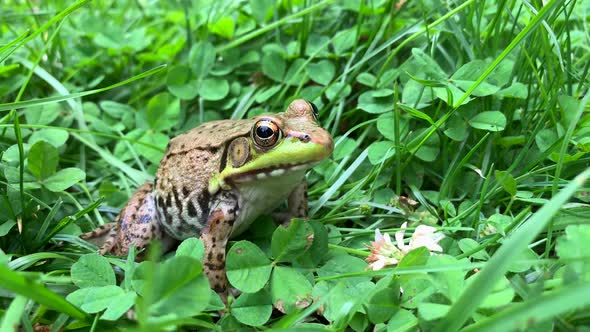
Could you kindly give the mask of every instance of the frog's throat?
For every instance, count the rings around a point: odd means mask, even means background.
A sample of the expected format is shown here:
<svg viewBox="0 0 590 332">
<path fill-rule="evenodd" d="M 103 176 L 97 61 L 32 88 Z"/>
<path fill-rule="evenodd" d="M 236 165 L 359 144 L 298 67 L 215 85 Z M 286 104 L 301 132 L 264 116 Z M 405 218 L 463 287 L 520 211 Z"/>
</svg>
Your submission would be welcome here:
<svg viewBox="0 0 590 332">
<path fill-rule="evenodd" d="M 221 189 L 228 190 L 232 187 L 227 183 L 238 183 L 282 176 L 293 172 L 304 171 L 311 168 L 316 165 L 328 156 L 331 151 L 329 147 L 311 142 L 305 143 L 297 139 L 286 139 L 273 149 L 264 153 L 258 153 L 252 151 L 253 155 L 252 159 L 240 167 L 234 168 L 229 161 L 225 168 L 216 176 L 212 177 L 209 183 L 209 190 L 210 194 L 215 194 Z"/>
</svg>

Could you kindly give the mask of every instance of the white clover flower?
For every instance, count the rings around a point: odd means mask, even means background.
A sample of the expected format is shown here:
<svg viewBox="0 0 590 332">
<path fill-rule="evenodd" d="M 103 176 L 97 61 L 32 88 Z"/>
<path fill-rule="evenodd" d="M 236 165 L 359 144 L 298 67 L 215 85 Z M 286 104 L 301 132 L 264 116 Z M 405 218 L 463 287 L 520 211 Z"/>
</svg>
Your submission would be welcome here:
<svg viewBox="0 0 590 332">
<path fill-rule="evenodd" d="M 371 246 L 368 246 L 372 254 L 366 260 L 369 264 L 367 268 L 376 271 L 381 269 L 389 265 L 397 265 L 402 258 L 409 252 L 420 247 L 426 247 L 430 252 L 432 256 L 432 251 L 442 252 L 442 247 L 437 243 L 445 237 L 442 233 L 436 233 L 436 228 L 424 225 L 419 225 L 412 235 L 407 246 L 404 242 L 405 229 L 407 228 L 407 221 L 401 225 L 401 230 L 395 233 L 396 244 L 392 243 L 389 234 L 382 234 L 379 229 L 375 229 L 375 241 L 371 241 Z"/>
</svg>

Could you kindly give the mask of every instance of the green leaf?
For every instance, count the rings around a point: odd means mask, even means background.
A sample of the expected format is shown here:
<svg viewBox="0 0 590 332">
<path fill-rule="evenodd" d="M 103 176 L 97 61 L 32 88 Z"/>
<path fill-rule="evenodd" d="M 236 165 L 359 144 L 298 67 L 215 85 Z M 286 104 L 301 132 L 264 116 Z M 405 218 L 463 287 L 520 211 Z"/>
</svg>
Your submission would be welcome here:
<svg viewBox="0 0 590 332">
<path fill-rule="evenodd" d="M 169 136 L 164 134 L 160 132 L 152 132 L 140 129 L 137 129 L 138 133 L 142 137 L 138 139 L 138 141 L 144 143 L 151 145 L 151 146 L 147 146 L 143 144 L 137 143 L 133 143 L 133 147 L 137 152 L 140 155 L 144 157 L 154 164 L 158 164 L 162 158 L 167 145 L 170 140 Z M 134 130 L 128 134 L 130 136 L 136 134 Z M 159 150 L 152 147 L 153 146 L 160 148 Z"/>
<path fill-rule="evenodd" d="M 65 144 L 65 143 L 69 137 L 69 133 L 67 131 L 59 129 L 41 129 L 36 131 L 30 136 L 29 140 L 29 144 L 34 144 L 40 141 L 44 141 L 48 143 L 57 148 L 58 148 Z"/>
<path fill-rule="evenodd" d="M 27 158 L 29 171 L 38 179 L 41 180 L 45 179 L 55 173 L 58 163 L 59 156 L 56 148 L 52 145 L 44 141 L 39 141 L 30 148 Z"/>
<path fill-rule="evenodd" d="M 398 304 L 396 302 L 399 296 L 399 289 L 395 289 L 387 287 L 375 293 L 368 301 L 366 305 L 368 317 L 370 321 L 374 324 L 382 323 L 388 320 L 400 309 Z"/>
<path fill-rule="evenodd" d="M 445 123 L 446 128 L 444 131 L 445 135 L 455 141 L 463 141 L 467 136 L 467 125 L 463 118 L 455 114 Z"/>
<path fill-rule="evenodd" d="M 515 196 L 517 191 L 517 185 L 516 181 L 510 173 L 506 171 L 502 171 L 496 170 L 494 173 L 495 177 L 504 190 L 506 190 L 511 196 Z"/>
<path fill-rule="evenodd" d="M 223 16 L 218 21 L 213 24 L 210 24 L 209 27 L 212 32 L 222 37 L 229 39 L 233 38 L 235 27 L 235 23 L 233 17 Z"/>
<path fill-rule="evenodd" d="M 426 321 L 430 321 L 438 319 L 444 317 L 448 312 L 450 307 L 449 305 L 434 303 L 423 302 L 418 305 L 418 311 L 419 317 Z"/>
<path fill-rule="evenodd" d="M 239 321 L 244 324 L 251 326 L 260 326 L 266 323 L 272 314 L 272 305 L 270 301 L 270 297 L 266 291 L 262 290 L 256 293 L 243 293 L 236 301 L 232 303 L 231 310 L 232 315 Z"/>
<path fill-rule="evenodd" d="M 193 44 L 189 53 L 189 60 L 188 62 L 190 65 L 193 73 L 197 79 L 201 79 L 205 78 L 213 66 L 216 56 L 216 52 L 214 46 L 210 42 L 206 41 L 200 41 L 200 42 Z"/>
<path fill-rule="evenodd" d="M 377 79 L 373 74 L 366 72 L 364 72 L 359 74 L 356 78 L 357 82 L 369 87 L 374 87 L 377 83 Z"/>
<path fill-rule="evenodd" d="M 582 278 L 586 281 L 590 281 L 590 264 L 587 258 L 590 257 L 590 246 L 587 244 L 590 243 L 590 225 L 568 225 L 565 230 L 565 235 L 558 238 L 556 250 L 561 259 L 573 259 L 566 266 L 572 269 L 578 276 L 578 278 Z"/>
<path fill-rule="evenodd" d="M 99 103 L 101 109 L 107 114 L 112 117 L 116 119 L 122 119 L 129 114 L 135 112 L 135 109 L 129 105 L 110 100 L 104 100 Z"/>
<path fill-rule="evenodd" d="M 418 150 L 415 156 L 422 160 L 427 162 L 431 162 L 435 161 L 438 156 L 440 152 L 440 138 L 436 133 L 430 136 Z M 429 129 L 423 128 L 421 129 L 417 129 L 414 133 L 409 136 L 410 141 L 415 137 L 419 136 Z"/>
<path fill-rule="evenodd" d="M 118 319 L 124 315 L 133 305 L 137 297 L 137 294 L 133 292 L 126 292 L 114 297 L 107 307 L 107 309 L 101 317 L 101 319 L 113 321 Z"/>
<path fill-rule="evenodd" d="M 478 242 L 471 238 L 464 238 L 460 240 L 459 240 L 458 244 L 460 249 L 464 253 L 470 252 L 481 245 Z M 490 257 L 488 253 L 487 253 L 485 249 L 483 249 L 469 256 L 470 257 L 474 259 L 482 260 L 487 261 Z"/>
<path fill-rule="evenodd" d="M 377 141 L 370 144 L 368 151 L 368 156 L 369 160 L 372 165 L 376 165 L 390 158 L 395 155 L 395 146 L 393 142 L 389 141 Z"/>
<path fill-rule="evenodd" d="M 418 326 L 418 319 L 409 311 L 404 309 L 400 309 L 392 316 L 387 325 L 387 332 L 396 332 L 415 331 Z"/>
<path fill-rule="evenodd" d="M 272 16 L 272 12 L 274 1 L 272 0 L 249 0 L 250 7 L 251 9 L 252 15 L 259 23 L 263 23 L 267 21 Z"/>
<path fill-rule="evenodd" d="M 504 114 L 498 111 L 488 111 L 479 113 L 468 121 L 469 125 L 474 128 L 484 130 L 495 132 L 499 131 L 503 131 L 505 129 L 507 120 Z"/>
<path fill-rule="evenodd" d="M 335 146 L 333 154 L 333 158 L 337 161 L 342 159 L 348 156 L 351 156 L 355 150 L 357 148 L 358 144 L 354 139 L 347 137 L 341 139 L 340 138 L 336 138 L 336 139 L 339 143 Z"/>
<path fill-rule="evenodd" d="M 58 118 L 60 114 L 63 110 L 62 104 L 58 103 L 49 104 L 37 109 L 33 108 L 28 108 L 24 110 L 26 120 L 28 124 L 47 125 L 51 123 Z"/>
<path fill-rule="evenodd" d="M 12 220 L 6 220 L 8 221 L 4 221 L 1 225 L 0 223 L 0 237 L 5 236 L 10 230 L 15 224 L 16 226 L 16 221 Z"/>
<path fill-rule="evenodd" d="M 134 284 L 142 291 L 139 293 L 143 295 L 149 305 L 148 310 L 152 316 L 160 316 L 173 315 L 178 318 L 189 317 L 197 314 L 203 311 L 208 304 L 211 293 L 208 280 L 202 272 L 202 266 L 200 262 L 194 258 L 186 256 L 175 256 L 166 261 L 155 266 L 148 264 L 141 264 L 135 269 Z M 150 271 L 155 270 L 153 277 L 149 279 Z M 141 283 L 141 280 L 150 281 Z"/>
<path fill-rule="evenodd" d="M 83 288 L 69 294 L 66 298 L 67 300 L 76 305 L 88 313 L 96 313 L 102 311 L 119 300 L 122 295 L 126 294 L 120 287 L 113 285 L 107 286 L 99 286 Z"/>
<path fill-rule="evenodd" d="M 277 82 L 282 82 L 285 74 L 286 67 L 286 63 L 284 59 L 279 54 L 274 52 L 265 53 L 262 59 L 262 72 L 267 76 L 273 80 Z"/>
<path fill-rule="evenodd" d="M 416 308 L 423 302 L 429 298 L 438 291 L 437 290 L 436 287 L 431 279 L 423 275 L 415 274 L 410 277 L 412 278 L 407 277 L 400 280 L 401 288 L 403 289 L 403 293 L 401 299 L 401 303 L 402 307 L 411 309 Z"/>
<path fill-rule="evenodd" d="M 460 298 L 453 304 L 449 312 L 437 326 L 436 330 L 441 331 L 458 330 L 472 314 L 478 306 L 492 290 L 498 280 L 502 278 L 517 255 L 522 252 L 535 237 L 544 229 L 551 219 L 577 190 L 581 186 L 590 178 L 590 169 L 586 169 L 575 178 L 548 202 L 523 223 L 508 237 L 502 243 L 485 267 L 475 275 L 475 279 L 463 291 Z"/>
<path fill-rule="evenodd" d="M 337 82 L 328 86 L 325 92 L 326 97 L 330 100 L 333 100 L 346 97 L 350 94 L 352 90 L 351 86 L 342 82 Z"/>
<path fill-rule="evenodd" d="M 186 256 L 195 258 L 200 261 L 202 261 L 204 256 L 204 245 L 202 240 L 193 237 L 184 240 L 178 247 L 176 251 L 176 256 Z"/>
<path fill-rule="evenodd" d="M 483 319 L 463 329 L 464 332 L 487 332 L 517 330 L 530 330 L 531 323 L 537 324 L 541 322 L 553 320 L 556 317 L 573 312 L 577 309 L 582 310 L 590 305 L 590 283 L 580 283 L 567 287 L 556 288 L 556 289 L 531 298 L 527 301 L 516 303 L 505 309 L 489 317 Z"/>
<path fill-rule="evenodd" d="M 273 304 L 282 312 L 288 314 L 295 312 L 298 309 L 304 309 L 312 303 L 311 292 L 312 294 L 312 285 L 306 277 L 298 271 L 292 268 L 279 266 L 276 266 L 273 271 L 271 279 L 271 292 Z"/>
<path fill-rule="evenodd" d="M 199 94 L 203 99 L 213 101 L 221 100 L 227 96 L 229 92 L 229 84 L 227 80 L 215 78 L 210 78 L 203 80 L 199 88 Z"/>
<path fill-rule="evenodd" d="M 71 270 L 71 274 L 72 282 L 77 286 L 81 288 L 96 286 L 102 286 L 115 285 L 115 275 L 113 269 L 106 258 L 97 254 L 93 253 L 81 256 L 79 260 L 72 265 Z"/>
<path fill-rule="evenodd" d="M 336 68 L 332 62 L 328 60 L 322 60 L 317 63 L 309 63 L 306 68 L 308 74 L 310 78 L 314 81 L 323 85 L 328 85 L 334 77 Z"/>
<path fill-rule="evenodd" d="M 246 293 L 253 293 L 258 291 L 263 288 L 269 279 L 272 268 L 271 262 L 260 248 L 254 244 L 248 241 L 239 241 L 232 246 L 227 255 L 226 264 L 226 268 L 228 280 L 233 286 Z"/>
<path fill-rule="evenodd" d="M 272 252 L 275 262 L 291 262 L 304 253 L 310 246 L 313 239 L 313 229 L 311 226 L 301 219 L 292 219 L 288 227 L 281 226 L 277 227 L 273 234 L 271 244 Z"/>
<path fill-rule="evenodd" d="M 155 131 L 163 131 L 171 129 L 178 122 L 180 109 L 180 103 L 178 99 L 173 97 L 168 92 L 162 92 L 152 97 L 148 102 L 147 107 L 143 113 L 150 128 Z"/>
<path fill-rule="evenodd" d="M 499 280 L 491 292 L 479 306 L 479 308 L 484 309 L 499 309 L 504 307 L 510 304 L 514 298 L 515 292 L 509 281 L 504 277 Z M 474 278 L 472 277 L 467 280 L 467 285 Z"/>
<path fill-rule="evenodd" d="M 450 301 L 453 302 L 459 297 L 464 288 L 464 278 L 465 272 L 460 270 L 448 270 L 446 271 L 434 272 L 430 274 L 435 288 Z M 439 266 L 449 266 L 461 263 L 457 259 L 452 256 L 441 254 L 439 255 L 431 256 L 428 260 L 427 266 L 431 266 L 435 268 Z M 467 263 L 466 259 L 463 263 Z"/>
<path fill-rule="evenodd" d="M 376 97 L 373 95 L 373 91 L 366 91 L 359 96 L 358 103 L 358 108 L 359 108 L 369 113 L 377 114 L 384 113 L 390 111 L 394 109 L 394 102 L 392 96 L 384 97 Z"/>
<path fill-rule="evenodd" d="M 506 88 L 499 91 L 496 95 L 502 97 L 509 98 L 526 99 L 528 96 L 528 90 L 527 85 L 523 84 L 519 82 L 514 82 L 512 85 Z"/>
<path fill-rule="evenodd" d="M 417 65 L 428 77 L 426 78 L 431 78 L 435 80 L 445 80 L 447 77 L 447 75 L 438 64 L 435 60 L 434 60 L 422 50 L 418 48 L 412 48 L 412 54 Z"/>
<path fill-rule="evenodd" d="M 365 261 L 360 258 L 351 256 L 346 254 L 340 254 L 331 259 L 318 269 L 317 273 L 319 277 L 337 276 L 338 275 L 365 271 L 367 264 Z M 371 276 L 368 275 L 364 276 L 359 276 L 336 280 L 344 283 L 345 285 L 350 286 L 362 283 L 371 279 Z"/>
<path fill-rule="evenodd" d="M 535 137 L 535 142 L 540 151 L 543 152 L 547 151 L 552 146 L 558 141 L 558 137 L 554 130 L 545 128 L 545 129 L 540 130 Z M 557 148 L 557 146 L 554 147 Z"/>
<path fill-rule="evenodd" d="M 336 55 L 343 56 L 343 53 L 353 47 L 355 42 L 357 38 L 357 28 L 351 28 L 353 29 L 342 30 L 337 33 L 332 40 L 332 44 Z"/>
<path fill-rule="evenodd" d="M 81 169 L 72 167 L 73 168 L 66 168 L 61 170 L 47 178 L 43 181 L 43 185 L 49 190 L 53 192 L 61 192 L 77 183 L 85 178 L 86 175 Z"/>
<path fill-rule="evenodd" d="M 377 119 L 377 128 L 380 133 L 388 140 L 395 141 L 395 121 L 393 112 L 388 112 L 380 115 Z M 399 121 L 400 128 L 399 129 L 400 140 L 407 134 L 409 127 L 409 121 L 405 118 L 400 118 Z"/>
<path fill-rule="evenodd" d="M 175 96 L 181 99 L 190 100 L 196 97 L 198 93 L 198 89 L 199 85 L 197 80 L 192 79 L 191 72 L 189 67 L 185 65 L 178 65 L 169 69 L 167 75 L 166 83 L 169 91 Z"/>
<path fill-rule="evenodd" d="M 313 242 L 310 248 L 304 252 L 304 254 L 298 257 L 297 262 L 300 266 L 305 267 L 316 267 L 324 258 L 328 252 L 328 233 L 324 224 L 315 220 L 307 221 L 307 222 L 313 229 L 314 234 L 313 237 Z"/>
<path fill-rule="evenodd" d="M 305 69 L 305 60 L 301 58 L 296 58 L 290 66 L 285 75 L 284 79 L 284 83 L 294 86 L 299 86 L 305 84 L 308 80 Z M 309 49 L 306 50 L 309 52 Z"/>
</svg>

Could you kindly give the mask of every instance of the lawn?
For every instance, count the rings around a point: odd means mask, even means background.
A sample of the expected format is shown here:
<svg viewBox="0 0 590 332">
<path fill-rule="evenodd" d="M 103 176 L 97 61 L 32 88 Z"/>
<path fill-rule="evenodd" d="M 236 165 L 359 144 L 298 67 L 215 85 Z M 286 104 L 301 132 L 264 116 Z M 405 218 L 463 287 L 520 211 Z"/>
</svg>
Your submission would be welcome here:
<svg viewBox="0 0 590 332">
<path fill-rule="evenodd" d="M 170 1 L 122 0 L 37 1 L 3 0 L 0 10 L 0 331 L 256 331 L 260 330 L 329 331 L 590 331 L 590 1 L 562 0 L 505 1 L 267 0 Z M 170 139 L 203 123 L 223 119 L 246 119 L 263 114 L 283 112 L 298 97 L 316 105 L 319 123 L 334 139 L 333 153 L 307 173 L 309 216 L 280 226 L 269 212 L 257 218 L 247 231 L 228 241 L 226 268 L 232 292 L 226 302 L 210 288 L 206 274 L 206 246 L 197 234 L 163 255 L 157 240 L 147 250 L 132 248 L 128 255 L 97 255 L 97 246 L 78 236 L 115 219 L 139 185 L 153 181 Z M 287 158 L 270 150 L 271 161 Z M 229 138 L 229 128 L 217 134 Z M 195 144 L 210 144 L 201 137 Z"/>
</svg>

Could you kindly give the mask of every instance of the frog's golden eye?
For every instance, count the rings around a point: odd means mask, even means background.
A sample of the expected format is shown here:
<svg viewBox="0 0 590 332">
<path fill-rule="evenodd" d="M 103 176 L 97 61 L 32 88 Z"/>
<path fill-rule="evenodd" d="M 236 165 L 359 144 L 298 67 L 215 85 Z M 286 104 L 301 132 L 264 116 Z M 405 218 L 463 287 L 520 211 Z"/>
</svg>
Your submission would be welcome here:
<svg viewBox="0 0 590 332">
<path fill-rule="evenodd" d="M 252 132 L 252 137 L 256 145 L 262 148 L 268 148 L 273 147 L 280 139 L 282 134 L 277 124 L 271 120 L 267 119 L 262 119 L 257 122 L 253 127 Z"/>
</svg>

